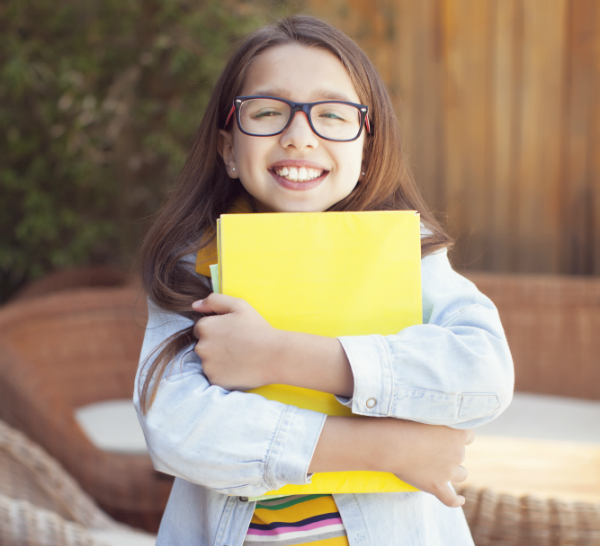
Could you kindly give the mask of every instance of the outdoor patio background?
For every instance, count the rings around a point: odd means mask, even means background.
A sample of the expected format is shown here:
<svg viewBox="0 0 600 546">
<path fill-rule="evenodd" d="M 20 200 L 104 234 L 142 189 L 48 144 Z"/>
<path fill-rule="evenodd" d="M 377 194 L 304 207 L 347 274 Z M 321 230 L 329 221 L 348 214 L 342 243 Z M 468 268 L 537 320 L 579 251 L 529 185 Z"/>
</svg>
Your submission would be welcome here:
<svg viewBox="0 0 600 546">
<path fill-rule="evenodd" d="M 0 143 L 0 303 L 30 280 L 64 267 L 91 264 L 131 267 L 149 218 L 169 192 L 202 114 L 208 94 L 227 52 L 241 34 L 290 13 L 303 10 L 328 20 L 356 39 L 378 66 L 393 98 L 417 181 L 457 242 L 452 260 L 458 269 L 600 275 L 600 2 L 593 0 L 292 0 L 285 2 L 271 0 L 96 2 L 7 0 L 0 23 L 0 130 L 8 137 Z"/>
</svg>

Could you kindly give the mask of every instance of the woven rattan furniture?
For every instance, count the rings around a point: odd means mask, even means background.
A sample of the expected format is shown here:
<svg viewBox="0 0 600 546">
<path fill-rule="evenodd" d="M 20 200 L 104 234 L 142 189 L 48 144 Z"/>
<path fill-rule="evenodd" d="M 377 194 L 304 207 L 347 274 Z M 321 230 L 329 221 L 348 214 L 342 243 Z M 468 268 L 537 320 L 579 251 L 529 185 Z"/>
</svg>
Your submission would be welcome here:
<svg viewBox="0 0 600 546">
<path fill-rule="evenodd" d="M 600 400 L 600 277 L 584 277 L 545 275 L 516 275 L 466 272 L 466 274 L 498 307 L 514 359 L 517 391 Z"/>
<path fill-rule="evenodd" d="M 137 289 L 126 287 L 65 291 L 11 303 L 0 310 L 0 418 L 24 432 L 60 462 L 82 487 L 111 516 L 130 525 L 156 532 L 172 483 L 172 478 L 155 472 L 148 456 L 106 452 L 93 446 L 75 421 L 74 409 L 97 401 L 131 398 L 135 373 L 144 332 L 146 316 L 145 303 Z"/>
<path fill-rule="evenodd" d="M 56 271 L 36 280 L 29 282 L 12 297 L 11 301 L 30 299 L 58 292 L 97 287 L 121 287 L 131 282 L 135 282 L 135 278 L 130 276 L 122 270 L 106 266 L 87 266 Z"/>
<path fill-rule="evenodd" d="M 106 546 L 106 543 L 96 539 L 84 526 L 64 519 L 54 512 L 39 508 L 28 502 L 15 499 L 0 494 L 0 543 L 4 546 Z"/>
<path fill-rule="evenodd" d="M 153 542 L 152 537 L 134 532 L 134 530 L 114 521 L 99 509 L 92 499 L 87 495 L 56 461 L 21 433 L 0 421 L 0 545 L 7 546 L 100 546 L 107 544 L 102 536 L 113 536 L 111 543 L 125 544 L 140 543 L 149 544 Z"/>
<path fill-rule="evenodd" d="M 574 502 L 562 502 L 552 499 L 544 500 L 529 496 L 517 496 L 498 494 L 488 489 L 465 488 L 457 490 L 466 498 L 464 509 L 476 546 L 597 546 L 600 542 L 600 505 Z"/>
</svg>

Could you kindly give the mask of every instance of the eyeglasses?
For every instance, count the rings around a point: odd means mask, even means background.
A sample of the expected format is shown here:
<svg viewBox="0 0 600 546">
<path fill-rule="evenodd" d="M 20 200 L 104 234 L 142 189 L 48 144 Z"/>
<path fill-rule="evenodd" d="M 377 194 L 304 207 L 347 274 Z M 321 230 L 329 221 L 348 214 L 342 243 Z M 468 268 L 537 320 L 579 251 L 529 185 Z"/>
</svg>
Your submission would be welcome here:
<svg viewBox="0 0 600 546">
<path fill-rule="evenodd" d="M 279 98 L 264 96 L 241 96 L 235 98 L 225 124 L 226 129 L 235 111 L 239 129 L 242 133 L 253 136 L 272 136 L 280 134 L 288 128 L 297 112 L 304 112 L 314 133 L 321 138 L 332 141 L 344 142 L 356 140 L 360 135 L 365 124 L 367 133 L 371 132 L 367 106 L 348 102 L 331 100 L 308 103 L 297 103 Z"/>
</svg>

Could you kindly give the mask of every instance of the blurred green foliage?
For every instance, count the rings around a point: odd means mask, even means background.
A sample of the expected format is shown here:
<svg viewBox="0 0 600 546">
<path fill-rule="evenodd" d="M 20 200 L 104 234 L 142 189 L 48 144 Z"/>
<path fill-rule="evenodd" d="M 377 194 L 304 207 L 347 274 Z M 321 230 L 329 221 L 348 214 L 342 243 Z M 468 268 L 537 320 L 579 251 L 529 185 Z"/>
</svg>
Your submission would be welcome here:
<svg viewBox="0 0 600 546">
<path fill-rule="evenodd" d="M 0 218 L 0 301 L 4 301 L 23 283 L 53 269 L 88 263 L 109 263 L 127 266 L 135 254 L 148 217 L 156 210 L 179 171 L 205 107 L 212 86 L 232 45 L 239 37 L 270 20 L 267 15 L 281 13 L 281 5 L 236 0 L 24 0 L 4 0 L 0 6 Z"/>
</svg>

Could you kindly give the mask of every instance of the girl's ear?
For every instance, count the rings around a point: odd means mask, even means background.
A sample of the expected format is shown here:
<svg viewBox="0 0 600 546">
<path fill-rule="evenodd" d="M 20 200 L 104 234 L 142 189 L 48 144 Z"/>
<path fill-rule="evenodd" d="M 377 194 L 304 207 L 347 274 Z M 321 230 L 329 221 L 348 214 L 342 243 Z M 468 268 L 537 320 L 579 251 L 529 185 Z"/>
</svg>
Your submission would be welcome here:
<svg viewBox="0 0 600 546">
<path fill-rule="evenodd" d="M 221 129 L 218 136 L 218 151 L 223 160 L 229 177 L 232 178 L 240 178 L 236 168 L 235 155 L 233 144 L 233 135 L 228 131 Z"/>
</svg>

